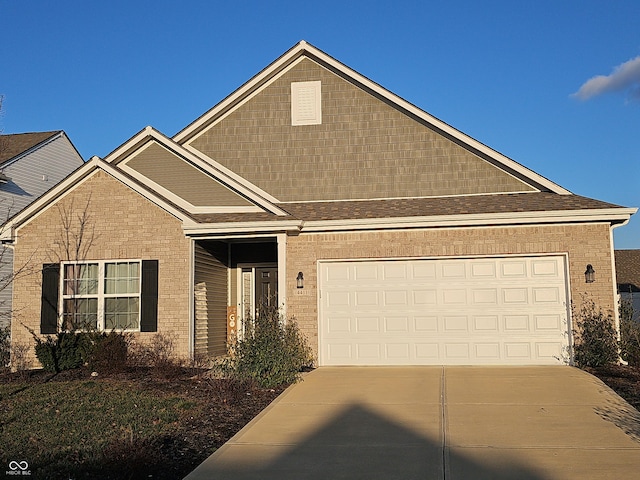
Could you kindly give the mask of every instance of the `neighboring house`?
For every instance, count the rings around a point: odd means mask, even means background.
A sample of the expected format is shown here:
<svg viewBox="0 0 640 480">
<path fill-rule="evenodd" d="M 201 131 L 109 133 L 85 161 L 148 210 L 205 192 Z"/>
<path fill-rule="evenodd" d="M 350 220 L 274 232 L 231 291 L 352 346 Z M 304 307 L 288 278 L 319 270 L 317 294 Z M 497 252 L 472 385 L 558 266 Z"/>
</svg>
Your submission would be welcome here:
<svg viewBox="0 0 640 480">
<path fill-rule="evenodd" d="M 618 291 L 622 300 L 626 300 L 631 302 L 633 306 L 634 314 L 633 318 L 640 321 L 640 248 L 633 250 L 615 250 L 615 256 L 616 274 Z"/>
<path fill-rule="evenodd" d="M 71 142 L 63 131 L 40 132 L 0 135 L 0 222 L 3 223 L 35 200 L 83 164 L 83 160 Z M 3 246 L 1 251 L 0 270 L 0 327 L 9 324 L 11 316 L 13 253 L 9 246 Z"/>
<path fill-rule="evenodd" d="M 42 275 L 22 278 L 16 283 L 14 300 L 33 329 L 44 334 L 56 332 L 62 319 L 90 323 L 102 329 L 127 328 L 145 340 L 160 332 L 172 334 L 180 355 L 224 355 L 228 320 L 242 320 L 262 302 L 276 303 L 298 322 L 317 354 L 319 365 L 475 364 L 558 364 L 568 362 L 573 328 L 569 305 L 586 294 L 604 309 L 615 310 L 616 299 L 612 236 L 615 227 L 625 224 L 636 210 L 578 196 L 435 118 L 305 42 L 300 42 L 221 102 L 170 139 L 148 126 L 103 159 L 95 157 L 14 219 L 4 239 L 15 242 L 16 257 L 23 261 L 29 254 L 60 248 L 61 211 L 86 211 L 92 234 L 81 257 L 58 259 L 38 253 L 31 259 L 42 265 Z M 595 282 L 585 282 L 587 264 L 597 271 Z M 14 329 L 14 336 L 29 341 L 26 329 Z"/>
</svg>

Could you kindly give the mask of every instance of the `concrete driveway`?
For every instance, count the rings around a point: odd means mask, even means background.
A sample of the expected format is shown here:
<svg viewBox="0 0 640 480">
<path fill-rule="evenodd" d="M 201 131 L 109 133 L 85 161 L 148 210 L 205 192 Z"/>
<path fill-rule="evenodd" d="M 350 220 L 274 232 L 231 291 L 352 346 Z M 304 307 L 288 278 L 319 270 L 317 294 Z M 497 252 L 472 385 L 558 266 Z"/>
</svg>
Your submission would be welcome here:
<svg viewBox="0 0 640 480">
<path fill-rule="evenodd" d="M 305 376 L 304 381 L 291 387 L 263 412 L 187 477 L 188 480 L 209 479 L 323 479 L 439 479 L 535 480 L 548 479 L 605 479 L 636 478 L 640 471 L 640 414 L 595 378 L 572 367 L 393 367 L 331 368 L 323 367 Z"/>
</svg>

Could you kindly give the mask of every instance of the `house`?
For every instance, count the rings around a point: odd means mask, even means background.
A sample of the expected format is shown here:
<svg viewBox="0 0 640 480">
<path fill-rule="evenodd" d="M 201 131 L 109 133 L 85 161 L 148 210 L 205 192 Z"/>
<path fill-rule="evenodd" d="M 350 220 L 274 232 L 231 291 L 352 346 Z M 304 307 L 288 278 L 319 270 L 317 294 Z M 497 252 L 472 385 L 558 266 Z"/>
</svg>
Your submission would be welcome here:
<svg viewBox="0 0 640 480">
<path fill-rule="evenodd" d="M 617 288 L 622 300 L 630 301 L 634 310 L 633 318 L 640 321 L 640 249 L 630 249 L 628 250 L 618 250 L 614 251 L 617 283 Z"/>
<path fill-rule="evenodd" d="M 47 335 L 69 321 L 106 329 L 127 328 L 144 340 L 159 332 L 172 334 L 179 355 L 224 355 L 228 329 L 240 327 L 262 302 L 280 306 L 288 317 L 295 317 L 317 355 L 318 365 L 475 364 L 555 364 L 568 362 L 573 327 L 569 304 L 587 294 L 604 309 L 615 310 L 615 275 L 612 246 L 613 229 L 626 223 L 636 210 L 577 195 L 473 139 L 394 94 L 303 40 L 172 138 L 148 126 L 103 159 L 95 157 L 15 218 L 4 239 L 15 244 L 16 259 L 35 262 L 42 275 L 22 278 L 15 285 L 14 302 L 32 329 Z M 29 341 L 26 329 L 14 328 L 14 338 Z M 595 281 L 585 282 L 587 264 L 596 271 Z"/>
<path fill-rule="evenodd" d="M 40 132 L 0 135 L 0 218 L 3 223 L 43 194 L 68 175 L 83 164 L 83 160 L 63 130 L 48 132 Z M 6 326 L 10 320 L 12 307 L 11 303 L 12 291 L 13 251 L 9 246 L 4 245 L 0 251 L 0 327 Z"/>
</svg>

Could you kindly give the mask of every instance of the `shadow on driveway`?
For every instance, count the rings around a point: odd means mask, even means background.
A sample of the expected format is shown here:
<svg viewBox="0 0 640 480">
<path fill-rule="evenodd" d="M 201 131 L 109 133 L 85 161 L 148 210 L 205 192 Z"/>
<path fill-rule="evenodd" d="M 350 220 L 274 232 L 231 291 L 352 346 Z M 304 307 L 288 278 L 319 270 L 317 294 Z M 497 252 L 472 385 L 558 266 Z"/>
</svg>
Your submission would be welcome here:
<svg viewBox="0 0 640 480">
<path fill-rule="evenodd" d="M 206 462 L 188 476 L 188 480 L 221 478 L 230 480 L 243 479 L 302 479 L 317 480 L 356 479 L 379 480 L 400 479 L 404 480 L 456 478 L 498 480 L 514 479 L 527 480 L 544 480 L 543 476 L 527 467 L 506 463 L 496 466 L 480 464 L 442 447 L 442 439 L 426 438 L 380 414 L 367 406 L 355 404 L 347 407 L 331 418 L 329 422 L 295 445 L 253 445 L 228 443 L 216 453 L 216 462 Z"/>
</svg>

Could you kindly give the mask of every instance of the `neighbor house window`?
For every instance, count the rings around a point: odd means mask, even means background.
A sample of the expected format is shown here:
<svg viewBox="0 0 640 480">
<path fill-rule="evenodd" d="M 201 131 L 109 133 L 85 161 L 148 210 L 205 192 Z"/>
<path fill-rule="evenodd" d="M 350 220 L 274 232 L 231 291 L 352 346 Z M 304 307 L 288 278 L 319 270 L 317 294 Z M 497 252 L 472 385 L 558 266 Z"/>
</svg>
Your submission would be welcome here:
<svg viewBox="0 0 640 480">
<path fill-rule="evenodd" d="M 131 330 L 140 330 L 141 262 L 137 261 L 106 261 L 75 263 L 63 263 L 62 290 L 62 317 L 64 329 Z"/>
</svg>

